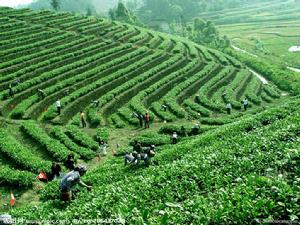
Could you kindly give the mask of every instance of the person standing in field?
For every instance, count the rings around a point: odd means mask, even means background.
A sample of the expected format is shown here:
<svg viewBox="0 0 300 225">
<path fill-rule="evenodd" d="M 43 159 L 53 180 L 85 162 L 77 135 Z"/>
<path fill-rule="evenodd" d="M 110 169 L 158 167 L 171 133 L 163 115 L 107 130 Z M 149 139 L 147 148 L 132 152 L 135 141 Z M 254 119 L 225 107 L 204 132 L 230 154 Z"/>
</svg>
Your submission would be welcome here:
<svg viewBox="0 0 300 225">
<path fill-rule="evenodd" d="M 101 140 L 99 146 L 99 150 L 100 154 L 102 154 L 104 156 L 108 155 L 107 154 L 107 145 L 104 140 Z"/>
<path fill-rule="evenodd" d="M 60 100 L 57 100 L 55 104 L 57 111 L 58 115 L 62 114 L 61 113 L 61 104 Z"/>
<path fill-rule="evenodd" d="M 228 102 L 226 106 L 227 114 L 230 115 L 231 114 L 232 106 L 230 102 Z"/>
<path fill-rule="evenodd" d="M 243 101 L 244 112 L 245 111 L 247 110 L 248 106 L 249 102 L 248 104 L 248 100 L 246 97 Z"/>
<path fill-rule="evenodd" d="M 9 95 L 10 97 L 14 97 L 14 92 L 12 86 L 12 84 L 9 84 Z"/>
<path fill-rule="evenodd" d="M 150 118 L 149 114 L 147 113 L 144 115 L 144 119 L 145 129 L 148 128 L 149 128 Z"/>
<path fill-rule="evenodd" d="M 84 128 L 86 127 L 85 114 L 82 110 L 80 113 L 80 118 L 82 125 L 83 129 Z"/>
<path fill-rule="evenodd" d="M 172 137 L 171 135 L 172 144 L 176 144 L 177 142 L 178 136 L 176 132 L 173 132 Z"/>
<path fill-rule="evenodd" d="M 143 115 L 141 114 L 138 115 L 139 123 L 140 127 L 143 127 Z"/>
</svg>

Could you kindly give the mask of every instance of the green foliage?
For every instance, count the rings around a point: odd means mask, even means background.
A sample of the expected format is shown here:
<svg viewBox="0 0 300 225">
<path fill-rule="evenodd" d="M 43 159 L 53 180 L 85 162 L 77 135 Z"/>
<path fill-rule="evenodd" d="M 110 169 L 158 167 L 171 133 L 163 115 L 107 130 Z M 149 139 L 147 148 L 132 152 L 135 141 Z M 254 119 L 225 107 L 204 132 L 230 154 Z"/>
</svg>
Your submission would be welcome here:
<svg viewBox="0 0 300 225">
<path fill-rule="evenodd" d="M 235 109 L 239 110 L 239 99 L 246 96 L 253 102 L 271 101 L 280 97 L 280 92 L 272 86 L 263 87 L 257 79 L 250 79 L 242 64 L 235 58 L 176 37 L 152 32 L 133 26 L 91 17 L 87 19 L 66 14 L 10 11 L 0 11 L 0 27 L 6 16 L 28 21 L 46 21 L 44 27 L 26 31 L 34 34 L 24 35 L 26 45 L 13 44 L 22 40 L 18 37 L 14 38 L 15 33 L 5 31 L 17 28 L 10 24 L 2 26 L 4 36 L 0 40 L 5 39 L 0 69 L 3 74 L 0 79 L 1 100 L 5 99 L 8 85 L 16 78 L 22 78 L 22 82 L 14 87 L 16 96 L 3 103 L 5 116 L 10 113 L 16 118 L 39 117 L 42 108 L 52 105 L 44 115 L 56 123 L 79 123 L 78 110 L 84 110 L 92 126 L 97 126 L 102 122 L 113 122 L 116 127 L 126 127 L 126 123 L 137 124 L 138 120 L 130 117 L 133 111 L 144 113 L 149 108 L 150 114 L 166 121 L 175 121 L 180 118 L 189 135 L 192 125 L 185 125 L 184 119 L 195 119 L 201 123 L 200 136 L 182 138 L 181 126 L 165 124 L 159 132 L 143 132 L 130 141 L 139 140 L 144 147 L 153 144 L 160 146 L 151 167 L 124 168 L 121 158 L 111 157 L 87 173 L 82 179 L 93 186 L 92 192 L 81 191 L 75 201 L 65 204 L 58 201 L 58 181 L 50 182 L 41 193 L 42 203 L 33 208 L 29 206 L 11 211 L 12 215 L 29 219 L 115 218 L 125 218 L 128 224 L 228 224 L 232 223 L 243 224 L 251 223 L 254 215 L 258 218 L 271 215 L 279 219 L 285 215 L 295 218 L 296 213 L 287 214 L 285 208 L 270 207 L 261 209 L 269 200 L 274 206 L 279 200 L 268 190 L 273 186 L 279 187 L 281 195 L 288 193 L 287 200 L 282 202 L 297 211 L 297 203 L 288 203 L 298 190 L 292 184 L 297 173 L 298 152 L 289 150 L 298 148 L 299 124 L 299 101 L 250 117 L 263 109 L 258 107 L 242 113 L 234 112 L 232 116 L 223 116 L 225 102 L 232 102 Z M 109 139 L 109 129 L 101 127 L 96 130 L 95 140 L 84 131 L 95 135 L 91 129 L 80 129 L 75 126 L 53 127 L 50 137 L 42 125 L 32 121 L 22 121 L 22 131 L 57 161 L 64 161 L 67 155 L 73 152 L 84 160 L 92 159 L 98 146 L 96 141 Z M 11 158 L 17 166 L 33 171 L 46 163 L 30 156 L 30 152 L 6 134 L 2 137 L 0 132 L 0 138 L 9 143 L 0 144 L 0 151 Z M 219 34 L 211 22 L 196 21 L 193 29 L 203 34 L 204 41 L 215 38 Z M 30 174 L 15 170 L 17 178 L 11 179 L 0 172 L 0 181 L 31 184 L 28 179 Z M 48 34 L 59 38 L 50 40 L 38 40 L 32 44 L 30 40 L 44 37 L 45 33 L 40 36 L 33 33 L 40 29 L 55 29 L 60 28 Z M 286 183 L 275 179 L 270 181 L 273 175 L 267 167 L 271 167 L 278 171 L 288 171 Z M 184 8 L 178 2 L 171 10 L 174 17 L 181 18 Z M 175 131 L 180 135 L 180 143 L 171 147 L 170 134 Z M 62 114 L 58 116 L 52 103 L 61 98 Z M 36 93 L 38 88 L 42 88 L 48 96 L 40 100 Z M 99 107 L 92 107 L 90 102 L 100 98 Z M 160 109 L 163 103 L 168 106 L 167 112 Z M 85 39 L 78 38 L 87 34 L 94 35 Z M 5 167 L 3 171 L 13 172 L 11 167 Z M 161 1 L 162 6 L 167 5 L 172 1 Z M 227 99 L 220 96 L 227 89 Z M 123 148 L 118 153 L 124 153 L 127 149 Z M 10 108 L 11 104 L 17 104 L 16 108 Z M 263 203 L 257 203 L 257 196 Z M 15 24 L 20 27 L 28 24 Z"/>
<path fill-rule="evenodd" d="M 74 113 L 73 107 L 77 107 L 71 104 L 71 108 L 65 106 L 70 102 L 78 99 L 82 96 L 93 91 L 95 92 L 101 87 L 124 74 L 126 70 L 127 71 L 131 69 L 131 67 L 119 71 L 118 73 L 114 73 L 109 76 L 105 77 L 87 85 L 82 88 L 77 90 L 73 92 L 61 99 L 62 106 L 69 112 Z M 146 49 L 144 47 L 139 49 L 114 60 L 113 60 L 91 70 L 86 72 L 87 73 L 80 74 L 80 77 L 85 78 L 91 76 L 93 76 L 98 73 L 108 69 L 111 67 L 128 60 L 140 54 L 145 53 Z M 56 115 L 55 108 L 53 105 L 44 115 L 45 119 L 53 119 Z M 112 53 L 118 50 L 124 50 L 130 48 L 131 46 L 129 43 L 124 46 L 118 47 L 115 49 L 111 49 L 108 51 Z M 68 84 L 68 82 L 63 82 L 57 86 L 51 87 L 51 92 L 52 90 Z M 64 115 L 64 111 L 60 119 L 66 119 L 70 117 L 69 115 Z M 93 119 L 93 116 L 96 116 L 96 114 L 89 114 L 89 119 Z M 76 78 L 72 78 L 72 83 L 76 82 Z M 101 56 L 106 55 L 106 53 L 100 53 Z M 93 95 L 90 100 L 95 100 Z M 107 101 L 100 101 L 100 102 L 104 103 Z"/>
<path fill-rule="evenodd" d="M 89 107 L 87 112 L 87 116 L 89 123 L 92 128 L 94 128 L 100 125 L 101 123 L 101 117 L 98 112 L 98 108 L 96 107 Z"/>
<path fill-rule="evenodd" d="M 66 134 L 69 136 L 77 143 L 81 146 L 94 150 L 96 150 L 98 149 L 98 145 L 89 135 L 84 132 L 81 131 L 78 127 L 70 125 L 69 124 L 66 128 Z"/>
<path fill-rule="evenodd" d="M 96 134 L 96 139 L 98 142 L 102 140 L 106 142 L 108 142 L 109 138 L 109 132 L 108 128 L 102 127 L 98 128 L 97 127 Z"/>
<path fill-rule="evenodd" d="M 92 159 L 94 156 L 95 158 L 95 153 L 91 150 L 87 148 L 79 146 L 76 144 L 63 132 L 64 128 L 62 127 L 54 127 L 51 131 L 51 135 L 62 143 L 68 148 L 72 151 L 76 153 L 82 157 L 80 158 L 87 159 Z"/>
<path fill-rule="evenodd" d="M 143 102 L 146 102 L 148 96 L 154 93 L 158 90 L 163 91 L 162 87 L 168 83 L 168 86 L 174 86 L 176 82 L 180 82 L 176 79 L 182 77 L 182 80 L 184 80 L 183 76 L 187 76 L 190 70 L 192 70 L 195 66 L 199 64 L 199 60 L 198 59 L 194 59 L 194 60 L 187 64 L 186 66 L 175 72 L 171 73 L 167 76 L 166 76 L 162 79 L 143 91 L 139 92 L 135 97 L 133 97 L 129 104 L 135 112 L 139 114 L 143 114 L 147 111 L 143 105 Z M 158 108 L 157 107 L 156 109 L 154 104 L 153 108 L 155 108 L 155 112 L 159 114 L 161 114 L 164 112 L 159 112 Z M 150 118 L 154 119 L 154 116 L 150 114 Z M 172 121 L 169 118 L 168 121 Z"/>
<path fill-rule="evenodd" d="M 35 10 L 39 10 L 46 9 L 51 10 L 53 9 L 57 11 L 61 11 L 73 13 L 79 13 L 83 15 L 86 15 L 89 10 L 92 14 L 96 14 L 96 7 L 99 6 L 90 0 L 75 0 L 77 1 L 71 0 L 36 0 L 38 1 L 34 1 L 30 4 L 26 6 L 29 8 Z M 100 1 L 103 2 L 103 0 Z"/>
<path fill-rule="evenodd" d="M 69 150 L 62 144 L 58 141 L 49 137 L 46 132 L 33 121 L 26 121 L 24 122 L 23 122 L 21 127 L 22 131 L 46 149 L 52 156 L 54 158 L 61 162 L 67 159 L 67 156 L 73 152 Z"/>
<path fill-rule="evenodd" d="M 214 24 L 210 21 L 206 21 L 200 18 L 195 18 L 194 20 L 192 29 L 189 30 L 188 37 L 195 42 L 199 44 L 211 46 L 217 48 L 224 49 L 230 46 L 230 42 L 227 36 L 222 37 L 220 36 L 218 31 Z"/>
<path fill-rule="evenodd" d="M 207 14 L 218 11 L 235 8 L 242 6 L 247 3 L 247 1 L 241 0 L 222 0 L 224 1 L 216 0 L 209 1 L 201 0 L 187 0 L 183 1 L 173 0 L 145 0 L 143 5 L 136 9 L 138 17 L 145 23 L 149 23 L 153 21 L 160 21 L 162 20 L 170 23 L 174 21 L 184 24 L 188 21 L 190 21 L 201 13 L 208 12 Z M 252 1 L 257 2 L 258 0 Z"/>
<path fill-rule="evenodd" d="M 60 7 L 60 1 L 58 0 L 51 0 L 51 5 L 53 8 L 53 9 L 57 11 Z"/>
<path fill-rule="evenodd" d="M 28 207 L 12 210 L 11 214 L 16 217 L 21 215 L 28 219 L 33 219 L 41 216 L 45 219 L 73 218 L 91 218 L 91 216 L 121 218 L 132 224 L 148 223 L 153 224 L 163 223 L 178 224 L 216 224 L 225 223 L 252 224 L 254 219 L 262 219 L 270 217 L 277 220 L 288 218 L 295 219 L 299 210 L 297 197 L 299 189 L 297 162 L 299 161 L 299 153 L 296 149 L 299 144 L 296 139 L 299 134 L 299 101 L 295 100 L 294 102 L 269 110 L 254 117 L 244 119 L 238 122 L 210 131 L 199 137 L 185 141 L 174 146 L 166 146 L 154 158 L 156 164 L 147 168 L 134 169 L 124 168 L 121 158 L 111 158 L 101 166 L 87 173 L 83 180 L 93 184 L 93 190 L 89 192 L 81 191 L 77 199 L 64 208 L 55 201 L 50 201 L 43 203 L 36 207 Z M 46 196 L 54 196 L 57 191 L 52 183 Z M 268 124 L 264 122 L 268 119 Z"/>
<path fill-rule="evenodd" d="M 110 119 L 112 123 L 113 124 L 114 124 L 116 128 L 124 128 L 126 127 L 126 123 L 116 114 L 113 114 L 110 118 Z"/>
<path fill-rule="evenodd" d="M 8 166 L 4 165 L 0 165 L 0 181 L 2 185 L 10 185 L 16 187 L 22 187 L 29 188 L 31 187 L 36 175 L 35 174 L 30 172 L 17 170 Z"/>
<path fill-rule="evenodd" d="M 90 36 L 86 37 L 80 38 L 69 43 L 45 50 L 29 55 L 24 55 L 15 59 L 6 62 L 0 63 L 0 67 L 1 69 L 12 66 L 13 65 L 17 66 L 19 63 L 31 60 L 33 58 L 41 57 L 46 54 L 50 55 L 56 52 L 60 52 L 63 49 L 67 49 L 71 46 L 75 46 L 81 43 L 93 39 L 91 38 L 93 37 Z M 32 65 L 28 67 L 24 68 L 20 68 L 16 73 L 13 73 L 6 76 L 4 76 L 0 78 L 1 82 L 8 81 L 9 79 L 13 79 L 17 77 L 25 74 L 30 72 L 35 69 L 44 65 L 44 64 L 39 63 L 36 65 Z M 29 28 L 33 33 L 32 28 L 33 27 Z"/>
<path fill-rule="evenodd" d="M 248 66 L 264 76 L 268 79 L 270 80 L 280 88 L 283 90 L 288 91 L 295 95 L 296 95 L 300 94 L 300 79 L 298 75 L 296 73 L 286 69 L 282 69 L 282 68 L 275 64 L 270 64 L 268 61 L 261 58 L 257 59 L 256 57 L 249 56 L 244 54 L 236 53 L 238 52 L 232 50 L 228 50 L 229 55 L 230 54 L 244 63 Z"/>
<path fill-rule="evenodd" d="M 159 134 L 156 132 L 148 132 L 134 138 L 130 141 L 130 145 L 133 145 L 134 143 L 134 141 L 136 141 L 140 142 L 142 146 L 146 146 L 146 147 L 151 145 L 155 145 L 157 146 L 161 145 L 170 144 L 170 136 L 161 134 Z"/>
<path fill-rule="evenodd" d="M 122 1 L 119 1 L 117 7 L 109 10 L 109 15 L 112 20 L 115 20 L 128 23 L 130 24 L 141 25 L 141 24 L 138 20 L 136 16 L 129 10 L 126 7 Z"/>
<path fill-rule="evenodd" d="M 211 111 L 208 110 L 204 107 L 199 104 L 196 103 L 188 99 L 184 101 L 184 104 L 185 108 L 187 107 L 197 112 L 198 114 L 199 112 L 201 116 L 205 117 L 209 117 L 211 115 Z"/>
<path fill-rule="evenodd" d="M 12 136 L 5 130 L 4 129 L 0 129 L 0 152 L 6 155 L 13 161 L 25 169 L 29 170 L 35 173 L 37 173 L 41 171 L 45 171 L 46 172 L 50 171 L 51 163 L 42 159 L 33 154 L 30 150 L 25 147 Z"/>
</svg>

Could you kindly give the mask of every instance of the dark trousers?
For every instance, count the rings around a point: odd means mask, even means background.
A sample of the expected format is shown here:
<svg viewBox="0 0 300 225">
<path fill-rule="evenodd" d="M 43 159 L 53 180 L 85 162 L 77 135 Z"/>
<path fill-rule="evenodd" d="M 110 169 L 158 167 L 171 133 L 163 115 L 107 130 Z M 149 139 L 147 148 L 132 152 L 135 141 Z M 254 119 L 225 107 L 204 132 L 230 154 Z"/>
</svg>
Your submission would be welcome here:
<svg viewBox="0 0 300 225">
<path fill-rule="evenodd" d="M 149 128 L 149 121 L 145 121 L 145 128 Z"/>
<path fill-rule="evenodd" d="M 143 127 L 143 120 L 141 118 L 139 121 L 140 127 Z"/>
<path fill-rule="evenodd" d="M 246 111 L 248 106 L 249 105 L 244 105 L 244 110 Z"/>
<path fill-rule="evenodd" d="M 231 109 L 229 108 L 227 108 L 227 114 L 231 114 Z"/>
<path fill-rule="evenodd" d="M 9 95 L 10 97 L 14 97 L 14 93 L 12 89 L 9 90 Z"/>
<path fill-rule="evenodd" d="M 57 112 L 59 116 L 61 113 L 61 107 L 57 107 Z"/>
<path fill-rule="evenodd" d="M 85 128 L 86 126 L 86 124 L 85 119 L 83 119 L 81 120 L 82 124 L 82 127 Z"/>
<path fill-rule="evenodd" d="M 177 138 L 172 138 L 172 144 L 176 144 L 177 142 Z"/>
</svg>

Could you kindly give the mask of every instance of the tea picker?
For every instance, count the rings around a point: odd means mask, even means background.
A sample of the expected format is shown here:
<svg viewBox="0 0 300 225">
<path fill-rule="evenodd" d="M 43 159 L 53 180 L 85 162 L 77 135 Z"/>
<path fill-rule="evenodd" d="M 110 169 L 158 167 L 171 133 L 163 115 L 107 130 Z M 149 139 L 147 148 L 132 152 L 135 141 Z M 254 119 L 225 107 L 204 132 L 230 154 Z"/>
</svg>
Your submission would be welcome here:
<svg viewBox="0 0 300 225">
<path fill-rule="evenodd" d="M 61 200 L 64 201 L 70 201 L 76 197 L 76 192 L 75 186 L 78 184 L 90 190 L 92 187 L 84 183 L 81 179 L 81 177 L 85 174 L 87 170 L 85 166 L 81 165 L 77 167 L 72 171 L 68 173 L 61 179 L 60 186 L 60 192 Z"/>
<path fill-rule="evenodd" d="M 60 100 L 57 100 L 55 103 L 55 104 L 57 111 L 58 115 L 62 114 L 61 113 L 61 104 Z"/>
<path fill-rule="evenodd" d="M 9 87 L 9 95 L 10 97 L 14 97 L 14 92 L 12 86 L 12 84 L 10 84 Z"/>
<path fill-rule="evenodd" d="M 150 118 L 149 114 L 147 113 L 144 115 L 144 119 L 145 129 L 148 128 L 149 128 Z"/>
<path fill-rule="evenodd" d="M 172 137 L 171 135 L 172 144 L 176 144 L 177 142 L 178 136 L 176 132 L 173 132 Z"/>
<path fill-rule="evenodd" d="M 38 89 L 38 96 L 40 99 L 44 99 L 46 96 L 45 92 L 41 89 Z"/>
<path fill-rule="evenodd" d="M 150 145 L 150 147 L 146 148 L 147 149 L 143 152 L 145 153 L 146 157 L 144 155 L 144 161 L 147 167 L 148 166 L 151 164 L 152 158 L 156 155 L 155 146 L 156 145 Z M 143 159 L 143 155 L 141 158 Z"/>
<path fill-rule="evenodd" d="M 14 222 L 12 216 L 8 214 L 2 214 L 4 215 L 0 215 L 0 225 L 5 225 L 14 224 Z"/>
<path fill-rule="evenodd" d="M 245 98 L 242 103 L 243 103 L 244 111 L 247 111 L 248 105 L 249 105 L 248 100 L 249 99 Z"/>
<path fill-rule="evenodd" d="M 231 114 L 232 106 L 230 102 L 226 104 L 226 106 L 227 114 L 230 115 Z"/>
<path fill-rule="evenodd" d="M 200 126 L 197 122 L 193 127 L 191 133 L 193 135 L 198 135 L 200 130 Z"/>
<path fill-rule="evenodd" d="M 143 115 L 141 114 L 139 114 L 138 120 L 139 118 L 139 123 L 140 127 L 143 127 Z"/>
<path fill-rule="evenodd" d="M 74 156 L 73 154 L 69 154 L 66 161 L 65 160 L 64 165 L 67 169 L 71 170 L 74 170 L 75 168 L 75 161 Z"/>
<path fill-rule="evenodd" d="M 83 129 L 84 128 L 87 126 L 85 119 L 85 114 L 82 110 L 80 113 L 80 118 Z"/>
<path fill-rule="evenodd" d="M 163 104 L 162 106 L 161 104 L 161 110 L 166 111 L 167 111 L 167 106 Z"/>
<path fill-rule="evenodd" d="M 140 155 L 136 152 L 130 153 L 126 152 L 125 155 L 124 159 L 124 163 L 125 167 L 127 165 L 138 165 L 139 161 L 139 157 L 137 156 Z"/>
<path fill-rule="evenodd" d="M 133 148 L 133 152 L 137 152 L 139 155 L 142 151 L 142 147 L 140 143 L 136 140 L 134 142 Z"/>
<path fill-rule="evenodd" d="M 91 103 L 94 108 L 98 108 L 100 104 L 100 101 L 99 100 L 95 100 L 91 102 Z"/>
</svg>

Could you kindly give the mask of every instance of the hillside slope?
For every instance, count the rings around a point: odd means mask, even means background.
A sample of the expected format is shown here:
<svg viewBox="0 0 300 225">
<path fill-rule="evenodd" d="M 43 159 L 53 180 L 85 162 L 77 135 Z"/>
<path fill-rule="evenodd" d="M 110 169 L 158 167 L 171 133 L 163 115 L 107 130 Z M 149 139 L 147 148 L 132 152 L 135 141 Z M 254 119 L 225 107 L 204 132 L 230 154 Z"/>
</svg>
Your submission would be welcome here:
<svg viewBox="0 0 300 225">
<path fill-rule="evenodd" d="M 159 120 L 174 121 L 181 118 L 193 117 L 199 119 L 200 114 L 204 123 L 214 117 L 225 113 L 225 104 L 230 101 L 238 112 L 241 108 L 241 101 L 245 96 L 250 100 L 252 106 L 259 106 L 263 102 L 270 102 L 274 98 L 280 98 L 280 93 L 273 85 L 264 85 L 235 59 L 214 50 L 199 46 L 184 40 L 129 25 L 91 17 L 87 18 L 67 13 L 55 13 L 48 11 L 35 12 L 27 9 L 17 10 L 2 7 L 0 11 L 2 27 L 1 32 L 0 97 L 3 116 L 16 119 L 27 118 L 49 121 L 60 124 L 67 124 L 81 110 L 86 111 L 92 125 L 114 122 L 118 127 L 128 123 L 134 124 L 138 121 L 131 118 L 133 112 L 144 114 L 146 110 L 150 110 L 151 117 Z M 62 113 L 58 116 L 53 105 L 58 98 L 62 102 Z M 15 97 L 9 98 L 9 86 L 17 80 L 21 80 L 18 85 L 11 85 Z M 98 108 L 93 107 L 91 101 L 100 100 Z M 38 90 L 44 90 L 45 98 L 38 97 Z M 162 104 L 167 106 L 166 113 L 159 108 Z M 222 94 L 227 92 L 226 99 Z"/>
<path fill-rule="evenodd" d="M 91 17 L 83 17 L 67 13 L 55 13 L 48 11 L 15 10 L 8 8 L 0 8 L 0 104 L 1 108 L 0 125 L 0 193 L 8 194 L 12 190 L 16 195 L 16 207 L 7 208 L 6 199 L 0 198 L 0 213 L 8 212 L 15 218 L 38 220 L 65 220 L 64 224 L 85 223 L 89 220 L 110 218 L 131 224 L 253 224 L 255 219 L 297 220 L 299 216 L 299 149 L 300 143 L 299 98 L 284 95 L 273 83 L 264 84 L 237 60 L 225 54 L 175 37 L 129 25 Z M 52 162 L 64 162 L 68 154 L 74 154 L 75 159 L 92 167 L 83 179 L 94 187 L 90 192 L 82 190 L 75 201 L 68 203 L 59 202 L 58 180 L 42 185 L 36 181 L 36 175 L 41 171 L 49 172 Z M 126 136 L 126 141 L 130 142 L 134 134 L 139 133 L 134 139 L 141 139 L 143 145 L 155 144 L 159 145 L 152 167 L 124 168 L 122 157 L 109 156 L 102 161 L 95 156 L 99 145 L 91 135 L 111 141 L 108 131 L 111 131 L 118 141 Z M 201 121 L 201 133 L 182 138 L 177 146 L 170 145 L 169 134 L 184 125 Z M 151 114 L 153 130 L 149 132 L 137 128 L 138 119 L 131 116 L 134 112 L 143 114 L 147 111 Z M 89 128 L 79 129 L 79 114 L 81 110 L 87 113 Z M 249 99 L 250 109 L 243 111 L 241 101 L 245 98 Z M 57 112 L 54 104 L 60 98 L 62 105 L 61 116 Z M 229 101 L 233 107 L 232 114 L 227 116 L 225 106 Z M 117 150 L 120 155 L 131 146 Z M 110 155 L 115 147 L 111 144 Z M 99 99 L 99 105 L 92 104 Z M 160 108 L 164 103 L 166 111 Z"/>
<path fill-rule="evenodd" d="M 67 220 L 67 225 L 77 218 L 83 225 L 86 220 L 95 220 L 95 218 L 110 218 L 116 221 L 126 221 L 127 224 L 250 224 L 269 221 L 282 220 L 297 222 L 300 215 L 299 207 L 299 178 L 300 136 L 300 129 L 299 100 L 295 100 L 286 104 L 257 115 L 223 127 L 175 146 L 167 146 L 159 149 L 158 155 L 155 159 L 156 165 L 149 168 L 131 169 L 123 168 L 123 159 L 114 157 L 103 165 L 89 172 L 84 180 L 93 185 L 93 190 L 89 192 L 82 191 L 76 200 L 67 205 L 59 202 L 57 192 L 57 182 L 51 183 L 43 192 L 43 198 L 48 200 L 37 207 L 28 207 L 11 212 L 16 218 L 21 217 L 33 220 L 39 218 L 54 220 Z"/>
</svg>

